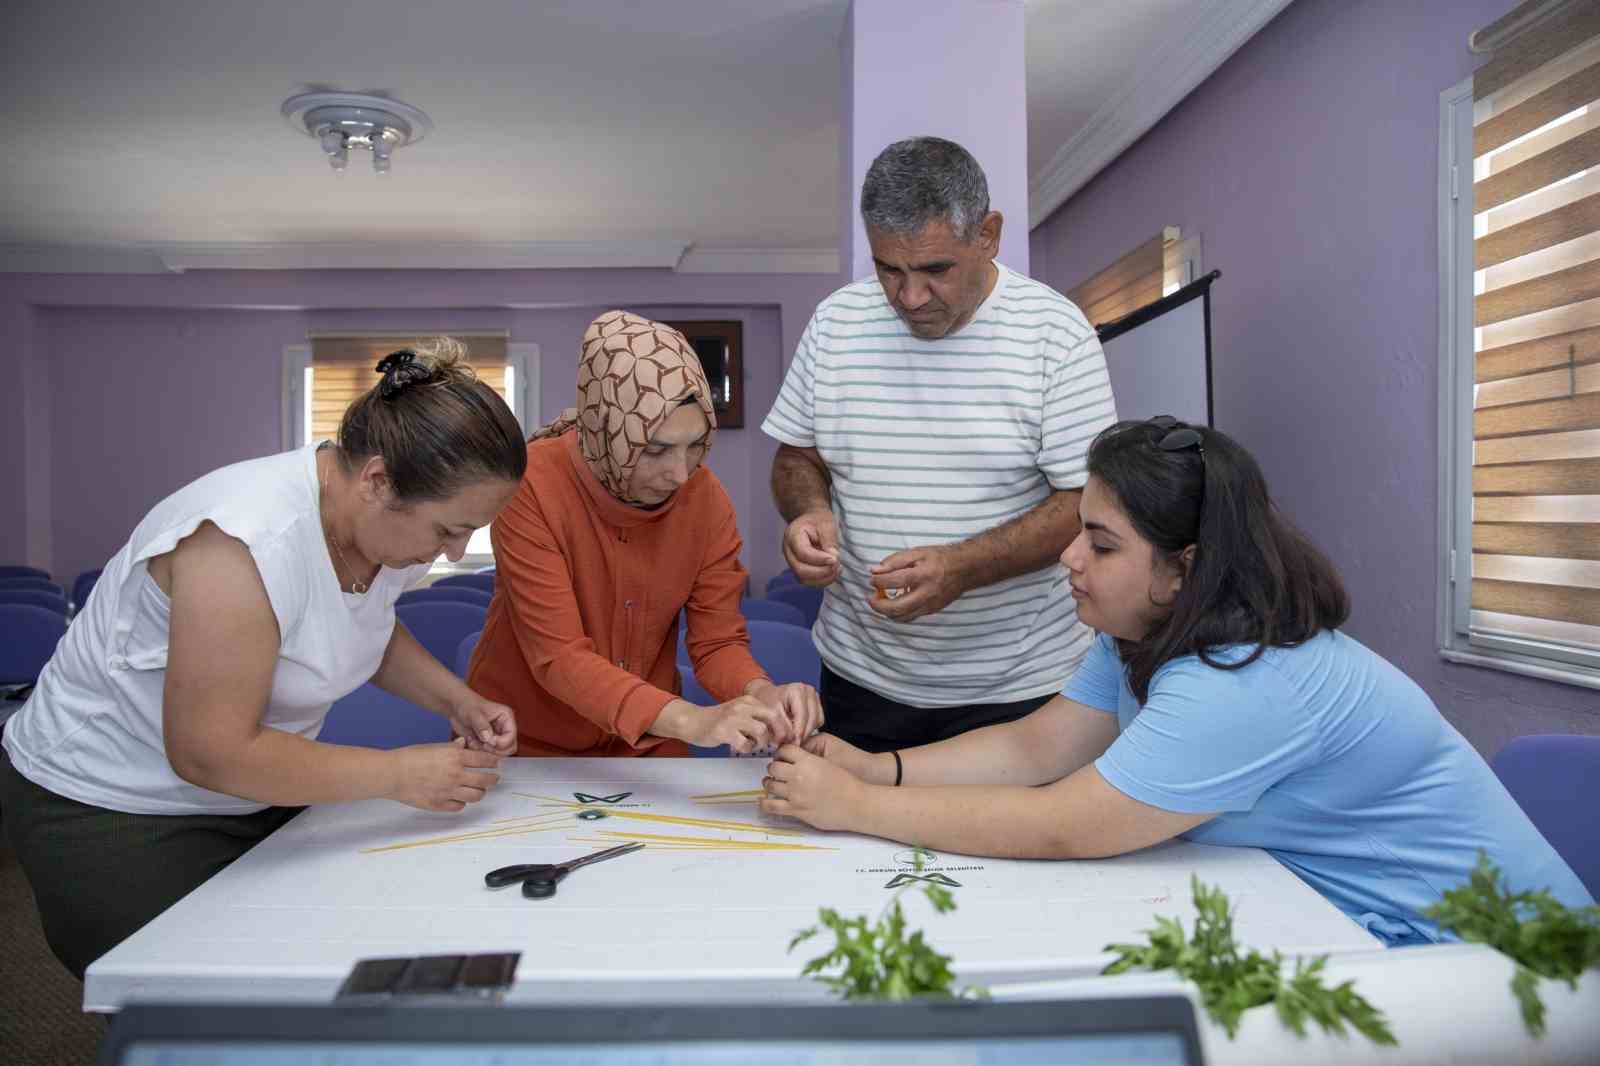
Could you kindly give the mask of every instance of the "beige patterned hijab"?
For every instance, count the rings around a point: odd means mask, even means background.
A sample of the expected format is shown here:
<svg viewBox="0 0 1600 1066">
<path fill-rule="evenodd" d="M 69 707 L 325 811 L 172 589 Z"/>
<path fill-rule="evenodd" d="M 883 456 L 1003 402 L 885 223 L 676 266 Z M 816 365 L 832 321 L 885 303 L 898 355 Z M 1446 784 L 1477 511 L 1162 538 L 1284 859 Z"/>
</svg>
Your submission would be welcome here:
<svg viewBox="0 0 1600 1066">
<path fill-rule="evenodd" d="M 708 383 L 693 347 L 681 333 L 665 325 L 622 310 L 613 310 L 599 316 L 588 326 L 583 339 L 577 385 L 577 407 L 565 410 L 559 418 L 535 432 L 529 441 L 560 435 L 578 425 L 581 451 L 591 470 L 611 494 L 626 503 L 639 503 L 627 495 L 627 486 L 642 451 L 662 424 L 681 403 L 692 396 L 707 419 L 711 432 L 707 440 L 708 451 L 717 426 Z"/>
</svg>

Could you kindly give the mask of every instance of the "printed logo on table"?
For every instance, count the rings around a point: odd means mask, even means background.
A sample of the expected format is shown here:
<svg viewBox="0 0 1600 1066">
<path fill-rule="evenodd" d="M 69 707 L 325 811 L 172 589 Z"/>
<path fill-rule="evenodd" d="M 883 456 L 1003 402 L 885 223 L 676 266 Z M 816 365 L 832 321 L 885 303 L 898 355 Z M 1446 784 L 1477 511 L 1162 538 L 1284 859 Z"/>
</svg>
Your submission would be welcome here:
<svg viewBox="0 0 1600 1066">
<path fill-rule="evenodd" d="M 607 796 L 597 796 L 579 791 L 572 794 L 579 803 L 592 804 L 602 803 L 607 804 L 617 804 L 631 796 L 633 792 L 623 792 Z"/>
<path fill-rule="evenodd" d="M 953 888 L 961 887 L 961 883 L 945 875 L 937 873 L 923 874 L 902 873 L 897 875 L 884 885 L 884 889 L 893 889 L 917 882 L 925 882 Z"/>
</svg>

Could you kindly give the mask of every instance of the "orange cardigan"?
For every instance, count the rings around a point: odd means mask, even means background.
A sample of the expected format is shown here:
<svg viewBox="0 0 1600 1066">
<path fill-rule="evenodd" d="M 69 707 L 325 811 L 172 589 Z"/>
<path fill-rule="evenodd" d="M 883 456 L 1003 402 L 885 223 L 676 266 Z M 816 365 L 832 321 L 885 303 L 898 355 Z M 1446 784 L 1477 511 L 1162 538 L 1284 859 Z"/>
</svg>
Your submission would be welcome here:
<svg viewBox="0 0 1600 1066">
<path fill-rule="evenodd" d="M 702 466 L 668 502 L 653 511 L 631 507 L 614 498 L 590 471 L 579 450 L 576 430 L 529 444 L 527 470 L 517 494 L 490 528 L 498 577 L 483 632 L 471 661 L 467 684 L 478 693 L 514 708 L 518 723 L 520 756 L 686 755 L 686 744 L 645 733 L 664 706 L 682 690 L 676 664 L 679 612 L 687 609 L 688 645 L 697 681 L 719 701 L 739 696 L 751 681 L 766 676 L 749 652 L 748 633 L 738 606 L 746 584 L 735 512 L 725 490 L 710 470 Z"/>
</svg>

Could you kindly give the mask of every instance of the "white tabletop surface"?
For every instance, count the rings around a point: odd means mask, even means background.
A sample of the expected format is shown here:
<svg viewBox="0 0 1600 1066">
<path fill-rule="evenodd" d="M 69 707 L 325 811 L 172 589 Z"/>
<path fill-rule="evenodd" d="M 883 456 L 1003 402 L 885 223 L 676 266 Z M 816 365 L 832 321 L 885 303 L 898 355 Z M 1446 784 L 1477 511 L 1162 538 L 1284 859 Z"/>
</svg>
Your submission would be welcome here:
<svg viewBox="0 0 1600 1066">
<path fill-rule="evenodd" d="M 793 933 L 816 922 L 818 906 L 877 916 L 894 893 L 891 883 L 917 875 L 915 849 L 879 839 L 813 831 L 791 821 L 762 816 L 754 804 L 691 798 L 758 787 L 765 759 L 507 759 L 501 782 L 483 802 L 458 815 L 429 814 L 383 800 L 310 809 L 88 968 L 85 1009 L 111 1012 L 130 999 L 326 1002 L 357 960 L 374 957 L 521 951 L 513 1000 L 529 1002 L 807 998 L 821 996 L 819 985 L 797 980 L 802 962 L 820 952 L 823 938 L 786 952 Z M 959 909 L 937 916 L 918 891 L 901 895 L 909 920 L 950 956 L 962 980 L 987 983 L 1094 974 L 1108 961 L 1105 944 L 1137 938 L 1159 915 L 1179 916 L 1191 927 L 1190 876 L 1221 887 L 1237 907 L 1237 932 L 1247 944 L 1291 953 L 1371 951 L 1376 941 L 1263 851 L 1174 842 L 1120 858 L 1092 861 L 1013 861 L 940 854 L 925 859 L 921 874 L 948 882 Z M 482 884 L 486 871 L 513 863 L 562 861 L 641 834 L 682 838 L 575 871 L 548 900 L 525 900 L 516 887 L 493 892 Z M 748 829 L 698 826 L 657 820 L 661 817 L 740 822 Z"/>
</svg>

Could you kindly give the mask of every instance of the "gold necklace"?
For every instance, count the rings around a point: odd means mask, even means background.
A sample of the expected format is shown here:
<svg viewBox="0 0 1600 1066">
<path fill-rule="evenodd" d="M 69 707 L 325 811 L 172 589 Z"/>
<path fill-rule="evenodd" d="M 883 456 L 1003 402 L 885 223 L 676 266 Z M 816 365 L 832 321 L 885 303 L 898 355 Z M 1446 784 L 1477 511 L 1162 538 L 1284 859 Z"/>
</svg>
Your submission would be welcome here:
<svg viewBox="0 0 1600 1066">
<path fill-rule="evenodd" d="M 327 526 L 323 526 L 325 537 L 332 546 L 337 554 L 339 563 L 343 565 L 343 570 L 351 575 L 351 592 L 358 595 L 365 594 L 370 586 L 354 577 L 355 572 L 346 559 L 339 543 Z M 327 495 L 327 475 L 323 470 L 320 480 L 320 485 L 323 495 Z M 336 576 L 343 580 L 343 576 L 336 565 Z"/>
</svg>

